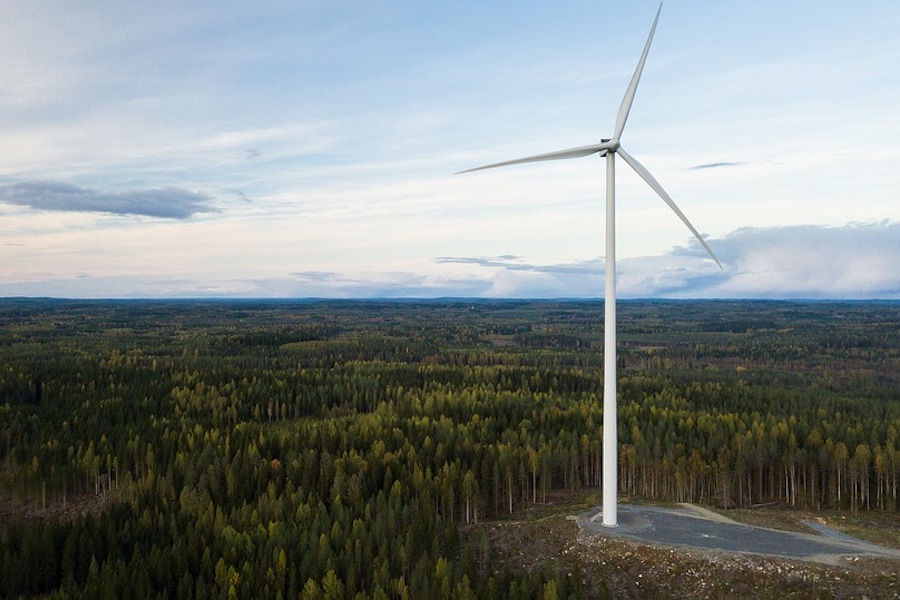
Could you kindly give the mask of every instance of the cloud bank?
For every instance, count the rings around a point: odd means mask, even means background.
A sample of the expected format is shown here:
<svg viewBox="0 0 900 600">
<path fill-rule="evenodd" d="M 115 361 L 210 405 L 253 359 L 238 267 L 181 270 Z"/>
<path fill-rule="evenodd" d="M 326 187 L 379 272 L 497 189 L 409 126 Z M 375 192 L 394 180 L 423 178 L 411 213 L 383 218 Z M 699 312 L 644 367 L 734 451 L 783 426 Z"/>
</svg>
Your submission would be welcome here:
<svg viewBox="0 0 900 600">
<path fill-rule="evenodd" d="M 836 227 L 802 226 L 739 229 L 722 238 L 708 240 L 725 265 L 725 271 L 720 271 L 696 242 L 676 248 L 661 256 L 624 258 L 617 262 L 617 284 L 620 297 L 673 298 L 775 298 L 842 299 L 863 298 L 900 299 L 900 223 L 883 222 Z M 515 257 L 441 257 L 435 261 L 442 264 L 476 265 L 489 272 L 486 296 L 539 297 L 593 297 L 602 295 L 604 268 L 603 259 L 560 264 L 531 264 Z"/>
<path fill-rule="evenodd" d="M 726 266 L 721 271 L 695 241 L 657 256 L 621 258 L 617 263 L 617 290 L 620 298 L 750 298 L 773 299 L 900 299 L 900 223 L 884 222 L 829 227 L 808 225 L 770 228 L 744 228 L 708 241 Z M 280 276 L 216 279 L 200 272 L 182 277 L 124 275 L 111 277 L 93 276 L 0 283 L 0 296 L 251 298 L 425 298 L 450 297 L 517 298 L 599 298 L 603 296 L 604 259 L 600 257 L 591 260 L 541 263 L 518 256 L 442 256 L 417 270 L 369 269 L 364 271 L 302 270 Z"/>
<path fill-rule="evenodd" d="M 775 228 L 746 228 L 737 230 L 715 244 L 730 272 L 720 281 L 694 282 L 694 287 L 704 295 L 729 297 L 834 298 L 900 298 L 900 223 L 883 222 L 830 227 L 806 225 Z M 695 248 L 685 254 L 701 256 Z"/>
<path fill-rule="evenodd" d="M 198 213 L 217 211 L 211 204 L 212 198 L 202 194 L 174 187 L 116 192 L 102 192 L 62 183 L 46 181 L 30 181 L 0 186 L 0 202 L 46 211 L 97 212 L 121 215 L 139 215 L 171 219 L 186 219 Z"/>
</svg>

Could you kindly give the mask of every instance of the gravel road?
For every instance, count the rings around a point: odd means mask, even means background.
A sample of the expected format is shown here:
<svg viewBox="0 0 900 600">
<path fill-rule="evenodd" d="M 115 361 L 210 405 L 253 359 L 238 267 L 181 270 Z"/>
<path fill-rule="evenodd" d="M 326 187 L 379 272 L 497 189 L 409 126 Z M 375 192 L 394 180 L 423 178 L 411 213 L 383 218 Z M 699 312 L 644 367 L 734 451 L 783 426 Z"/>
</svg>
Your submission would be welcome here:
<svg viewBox="0 0 900 600">
<path fill-rule="evenodd" d="M 619 526 L 615 528 L 604 527 L 595 509 L 578 515 L 576 520 L 583 533 L 629 540 L 663 546 L 686 547 L 705 550 L 752 554 L 833 564 L 838 564 L 844 559 L 855 557 L 889 558 L 900 560 L 900 551 L 868 543 L 818 524 L 814 528 L 822 535 L 789 532 L 737 523 L 705 509 L 691 505 L 682 505 L 676 508 L 630 505 L 620 505 L 618 509 Z"/>
</svg>

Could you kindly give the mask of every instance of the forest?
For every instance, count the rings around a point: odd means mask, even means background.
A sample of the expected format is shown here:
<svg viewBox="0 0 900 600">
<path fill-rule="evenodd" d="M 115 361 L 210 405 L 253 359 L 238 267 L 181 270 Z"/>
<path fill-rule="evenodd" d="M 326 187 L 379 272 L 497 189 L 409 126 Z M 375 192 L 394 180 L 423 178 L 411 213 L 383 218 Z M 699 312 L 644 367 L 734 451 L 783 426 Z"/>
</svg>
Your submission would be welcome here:
<svg viewBox="0 0 900 600">
<path fill-rule="evenodd" d="M 604 589 L 583 589 L 583 579 L 550 570 L 526 571 L 499 561 L 482 524 L 507 518 L 561 492 L 598 490 L 601 479 L 603 305 L 598 301 L 95 301 L 0 298 L 0 597 L 299 598 L 603 598 Z M 619 304 L 619 480 L 621 501 L 692 502 L 724 509 L 771 503 L 808 510 L 896 513 L 900 508 L 900 302 L 624 301 Z"/>
</svg>

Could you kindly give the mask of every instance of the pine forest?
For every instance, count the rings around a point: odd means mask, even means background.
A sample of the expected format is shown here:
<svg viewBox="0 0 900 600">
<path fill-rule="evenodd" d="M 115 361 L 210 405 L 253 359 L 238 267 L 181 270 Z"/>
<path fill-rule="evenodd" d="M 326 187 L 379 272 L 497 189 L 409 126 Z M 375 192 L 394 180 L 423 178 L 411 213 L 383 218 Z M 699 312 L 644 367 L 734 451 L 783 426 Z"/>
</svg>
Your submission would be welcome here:
<svg viewBox="0 0 900 600">
<path fill-rule="evenodd" d="M 0 597 L 171 598 L 607 598 L 613 584 L 580 574 L 585 565 L 573 560 L 528 569 L 511 560 L 491 524 L 509 523 L 559 502 L 600 502 L 603 369 L 603 307 L 600 301 L 84 301 L 0 299 Z M 883 515 L 896 524 L 900 501 L 900 302 L 624 301 L 619 304 L 619 497 L 622 502 L 694 503 L 718 510 L 748 510 L 762 505 L 821 514 Z"/>
</svg>

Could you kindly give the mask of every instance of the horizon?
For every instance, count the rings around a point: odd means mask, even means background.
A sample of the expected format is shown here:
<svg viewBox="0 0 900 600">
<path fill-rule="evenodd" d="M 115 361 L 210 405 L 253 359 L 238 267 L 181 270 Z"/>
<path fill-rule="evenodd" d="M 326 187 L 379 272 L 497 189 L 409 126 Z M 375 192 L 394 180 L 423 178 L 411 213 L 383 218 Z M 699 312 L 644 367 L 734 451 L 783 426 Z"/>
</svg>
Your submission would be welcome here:
<svg viewBox="0 0 900 600">
<path fill-rule="evenodd" d="M 394 304 L 501 304 L 505 303 L 590 304 L 602 304 L 606 301 L 602 296 L 581 298 L 573 297 L 504 297 L 500 298 L 488 297 L 348 297 L 344 298 L 310 297 L 224 297 L 220 296 L 198 297 L 84 297 L 79 298 L 47 296 L 0 296 L 0 303 L 6 302 L 111 303 L 226 303 L 307 304 L 379 303 Z M 688 298 L 633 297 L 616 299 L 617 304 L 662 303 L 724 303 L 779 304 L 900 304 L 900 299 L 876 298 Z"/>
<path fill-rule="evenodd" d="M 8 84 L 0 93 L 0 121 L 6 142 L 0 154 L 0 297 L 101 298 L 542 298 L 600 298 L 603 293 L 603 163 L 586 158 L 453 177 L 456 170 L 590 143 L 611 135 L 615 116 L 658 6 L 657 0 L 619 6 L 578 1 L 561 9 L 528 3 L 411 5 L 395 2 L 353 7 L 322 2 L 239 4 L 215 11 L 198 2 L 124 6 L 103 1 L 86 8 L 41 1 L 0 6 L 0 73 Z M 900 300 L 900 220 L 896 98 L 900 96 L 900 4 L 882 0 L 855 7 L 835 1 L 713 6 L 694 0 L 664 5 L 626 131 L 626 146 L 654 175 L 726 265 L 721 273 L 677 218 L 635 174 L 621 167 L 617 175 L 617 286 L 619 298 Z"/>
</svg>

